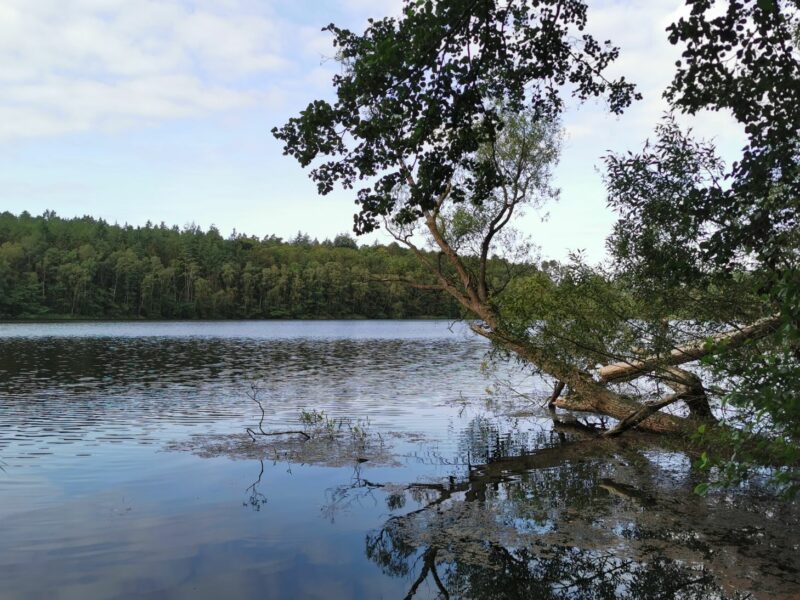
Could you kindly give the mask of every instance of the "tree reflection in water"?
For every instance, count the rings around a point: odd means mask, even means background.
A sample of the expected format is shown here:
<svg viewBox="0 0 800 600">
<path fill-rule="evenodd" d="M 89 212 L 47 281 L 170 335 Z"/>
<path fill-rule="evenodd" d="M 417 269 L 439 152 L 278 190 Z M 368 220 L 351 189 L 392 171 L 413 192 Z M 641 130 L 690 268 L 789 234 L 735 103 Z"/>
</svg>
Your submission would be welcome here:
<svg viewBox="0 0 800 600">
<path fill-rule="evenodd" d="M 633 598 L 644 599 L 701 598 L 793 598 L 800 585 L 800 559 L 796 535 L 800 521 L 797 504 L 778 504 L 756 486 L 702 498 L 691 493 L 696 482 L 690 457 L 665 447 L 665 439 L 640 436 L 611 440 L 589 437 L 576 442 L 574 434 L 556 430 L 524 435 L 512 426 L 512 433 L 498 434 L 495 421 L 476 417 L 463 432 L 456 457 L 440 455 L 435 448 L 414 454 L 412 463 L 428 462 L 451 473 L 441 479 L 408 483 L 380 482 L 367 478 L 370 463 L 355 459 L 349 480 L 326 490 L 322 516 L 333 523 L 340 512 L 385 505 L 392 515 L 381 526 L 366 535 L 366 557 L 389 576 L 408 580 L 407 598 L 578 599 Z M 248 488 L 246 504 L 259 511 L 267 499 L 258 489 L 265 469 L 261 459 L 258 479 Z M 303 463 L 340 468 L 345 464 L 316 452 L 305 455 Z M 216 452 L 230 446 L 217 443 L 211 448 Z"/>
<path fill-rule="evenodd" d="M 543 434 L 535 443 L 540 449 L 528 454 L 512 439 L 493 439 L 487 423 L 471 423 L 461 447 L 479 465 L 470 467 L 463 478 L 436 482 L 395 485 L 364 480 L 357 471 L 352 482 L 338 487 L 330 496 L 338 507 L 369 492 L 382 490 L 388 510 L 397 513 L 366 537 L 366 556 L 388 575 L 409 579 L 408 598 L 661 598 L 750 598 L 754 587 L 764 591 L 766 597 L 791 597 L 786 590 L 797 589 L 797 560 L 784 520 L 798 521 L 793 508 L 767 519 L 756 495 L 747 492 L 735 497 L 700 498 L 692 494 L 691 460 L 647 444 L 593 440 L 558 445 L 559 435 Z"/>
<path fill-rule="evenodd" d="M 247 500 L 242 504 L 245 506 L 250 506 L 253 510 L 258 511 L 267 503 L 267 496 L 260 491 L 260 487 L 264 473 L 264 460 L 260 458 L 260 470 L 257 478 L 246 490 L 248 494 Z"/>
<path fill-rule="evenodd" d="M 413 598 L 426 580 L 431 579 L 440 598 L 513 599 L 590 598 L 747 598 L 749 594 L 725 593 L 707 569 L 669 558 L 656 552 L 637 560 L 622 557 L 618 548 L 604 550 L 550 545 L 531 536 L 530 540 L 508 544 L 481 537 L 477 530 L 454 531 L 442 522 L 428 521 L 429 541 L 421 542 L 408 532 L 408 523 L 401 517 L 390 519 L 383 529 L 367 537 L 367 555 L 389 575 L 406 577 L 418 571 L 406 597 Z"/>
</svg>

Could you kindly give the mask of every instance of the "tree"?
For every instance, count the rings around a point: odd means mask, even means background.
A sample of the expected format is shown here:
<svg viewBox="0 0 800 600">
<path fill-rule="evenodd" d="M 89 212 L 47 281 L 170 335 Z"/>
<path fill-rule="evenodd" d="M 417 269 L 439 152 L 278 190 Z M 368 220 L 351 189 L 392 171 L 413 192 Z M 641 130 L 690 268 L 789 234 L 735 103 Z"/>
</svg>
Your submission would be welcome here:
<svg viewBox="0 0 800 600">
<path fill-rule="evenodd" d="M 690 431 L 694 427 L 686 420 L 657 410 L 680 400 L 705 402 L 683 375 L 671 379 L 677 393 L 655 405 L 643 405 L 614 391 L 593 376 L 580 339 L 569 339 L 569 352 L 554 352 L 554 341 L 565 347 L 558 334 L 576 319 L 562 311 L 556 299 L 560 286 L 536 276 L 520 279 L 509 275 L 510 261 L 491 262 L 496 242 L 509 242 L 507 226 L 518 208 L 551 197 L 548 174 L 558 151 L 554 133 L 569 90 L 579 100 L 595 96 L 605 97 L 612 112 L 620 112 L 638 95 L 625 79 L 609 80 L 603 73 L 619 52 L 609 44 L 602 45 L 585 32 L 588 14 L 584 2 L 552 0 L 541 3 L 443 0 L 438 2 L 406 2 L 402 18 L 373 20 L 362 36 L 330 25 L 344 71 L 333 79 L 337 102 L 315 101 L 273 134 L 284 143 L 284 152 L 312 169 L 310 175 L 324 195 L 338 183 L 349 189 L 362 179 L 370 183 L 357 192 L 356 233 L 363 233 L 384 223 L 399 242 L 412 249 L 436 280 L 431 286 L 446 292 L 477 320 L 472 329 L 557 380 L 572 392 L 565 399 L 554 395 L 553 405 L 576 410 L 599 412 L 653 431 Z M 521 312 L 505 291 L 512 281 L 519 290 L 528 284 L 543 283 L 527 301 L 535 310 Z M 575 272 L 563 282 L 574 298 L 595 281 Z M 417 225 L 426 232 L 439 256 L 426 254 L 414 237 Z M 506 267 L 506 276 L 492 281 L 490 266 Z M 586 338 L 586 332 L 569 325 L 569 332 Z M 619 331 L 602 332 L 602 341 Z"/>
<path fill-rule="evenodd" d="M 333 80 L 338 100 L 333 104 L 318 99 L 280 128 L 273 129 L 273 134 L 284 143 L 284 152 L 296 158 L 304 168 L 315 163 L 310 175 L 323 195 L 329 193 L 337 183 L 348 189 L 365 179 L 370 183 L 356 192 L 360 210 L 355 223 L 356 233 L 372 231 L 390 214 L 403 225 L 423 218 L 444 192 L 457 203 L 468 199 L 477 204 L 490 197 L 502 178 L 495 163 L 477 150 L 484 144 L 493 142 L 502 126 L 501 114 L 532 107 L 538 119 L 554 119 L 563 109 L 567 85 L 575 98 L 606 97 L 611 111 L 619 114 L 637 95 L 625 78 L 610 80 L 603 75 L 619 51 L 583 32 L 587 21 L 585 2 L 578 0 L 546 0 L 535 4 L 522 0 L 499 3 L 493 0 L 408 1 L 401 18 L 373 20 L 362 36 L 332 25 L 324 28 L 332 33 L 344 71 Z M 414 184 L 402 198 L 395 192 L 413 173 Z"/>
<path fill-rule="evenodd" d="M 344 248 L 348 248 L 357 249 L 357 242 L 353 237 L 346 233 L 342 233 L 337 235 L 334 239 L 332 243 L 333 247 Z"/>
<path fill-rule="evenodd" d="M 695 321 L 742 330 L 759 319 L 770 325 L 761 336 L 741 344 L 710 343 L 705 360 L 723 384 L 722 395 L 734 407 L 741 426 L 727 432 L 739 446 L 739 456 L 753 457 L 754 443 L 784 467 L 778 476 L 788 491 L 795 491 L 800 483 L 796 468 L 800 455 L 800 241 L 800 84 L 800 56 L 797 43 L 798 3 L 773 0 L 729 1 L 720 14 L 710 1 L 691 2 L 691 13 L 668 28 L 671 43 L 685 47 L 672 83 L 665 94 L 673 110 L 693 115 L 705 110 L 729 112 L 743 128 L 748 140 L 739 159 L 727 168 L 718 158 L 713 145 L 695 140 L 669 117 L 657 129 L 655 142 L 636 155 L 607 157 L 609 200 L 622 216 L 610 244 L 621 270 L 642 299 L 660 305 L 661 318 L 691 315 Z M 662 302 L 663 290 L 672 290 L 671 303 Z M 693 328 L 693 337 L 701 340 L 706 332 Z M 733 474 L 742 475 L 737 465 L 728 462 Z M 769 439 L 753 435 L 769 432 Z"/>
</svg>

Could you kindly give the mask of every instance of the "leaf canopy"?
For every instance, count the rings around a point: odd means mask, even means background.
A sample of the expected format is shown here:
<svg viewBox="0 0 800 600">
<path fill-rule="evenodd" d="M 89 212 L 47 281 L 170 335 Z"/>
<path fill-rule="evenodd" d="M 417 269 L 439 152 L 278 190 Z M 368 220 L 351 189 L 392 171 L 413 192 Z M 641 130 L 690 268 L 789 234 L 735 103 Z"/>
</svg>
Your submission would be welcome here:
<svg viewBox="0 0 800 600">
<path fill-rule="evenodd" d="M 556 120 L 569 94 L 580 100 L 596 97 L 606 98 L 611 112 L 620 113 L 639 95 L 625 78 L 610 80 L 603 74 L 618 55 L 618 49 L 583 32 L 587 24 L 587 5 L 582 0 L 468 0 L 408 1 L 400 18 L 373 19 L 361 35 L 331 24 L 324 29 L 332 33 L 343 70 L 334 79 L 336 102 L 317 100 L 281 127 L 273 129 L 273 134 L 284 143 L 284 152 L 308 167 L 321 195 L 329 193 L 338 184 L 347 189 L 358 186 L 355 231 L 360 234 L 375 229 L 383 216 L 392 215 L 399 223 L 412 222 L 433 206 L 434 198 L 451 185 L 452 200 L 481 202 L 503 183 L 503 176 L 491 160 L 477 152 L 482 145 L 493 142 L 502 126 L 501 111 L 532 109 L 539 118 Z M 392 192 L 413 173 L 415 184 L 402 198 Z M 470 173 L 453 184 L 455 173 Z"/>
</svg>

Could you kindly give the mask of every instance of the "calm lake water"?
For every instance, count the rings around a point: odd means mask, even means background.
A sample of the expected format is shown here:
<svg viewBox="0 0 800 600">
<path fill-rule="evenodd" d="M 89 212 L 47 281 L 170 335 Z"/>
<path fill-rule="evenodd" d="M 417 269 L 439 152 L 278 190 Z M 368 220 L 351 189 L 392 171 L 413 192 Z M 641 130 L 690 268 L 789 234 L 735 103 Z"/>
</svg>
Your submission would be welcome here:
<svg viewBox="0 0 800 600">
<path fill-rule="evenodd" d="M 541 400 L 548 387 L 505 363 L 489 375 L 481 369 L 488 346 L 460 326 L 440 321 L 222 322 L 0 324 L 0 598 L 327 598 L 800 598 L 800 540 L 797 505 L 774 503 L 755 482 L 734 491 L 698 497 L 690 492 L 700 480 L 689 457 L 652 439 L 575 443 L 571 433 L 557 431 L 537 405 L 512 404 L 503 392 L 509 386 Z M 297 436 L 247 438 L 245 428 L 257 428 L 260 412 L 250 397 L 252 383 L 266 411 L 265 431 L 310 428 L 299 421 L 301 410 L 325 412 L 310 443 Z"/>
</svg>

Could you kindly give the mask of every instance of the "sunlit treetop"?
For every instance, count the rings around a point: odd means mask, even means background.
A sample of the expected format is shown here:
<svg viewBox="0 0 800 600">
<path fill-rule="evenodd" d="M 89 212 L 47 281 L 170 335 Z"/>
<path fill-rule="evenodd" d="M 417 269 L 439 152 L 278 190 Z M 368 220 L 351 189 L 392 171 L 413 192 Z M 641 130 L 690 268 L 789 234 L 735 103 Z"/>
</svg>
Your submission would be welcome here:
<svg viewBox="0 0 800 600">
<path fill-rule="evenodd" d="M 337 100 L 333 103 L 318 99 L 281 127 L 273 129 L 273 134 L 284 143 L 284 152 L 308 167 L 321 195 L 329 193 L 338 184 L 347 189 L 356 188 L 360 210 L 355 219 L 356 233 L 374 230 L 383 216 L 391 216 L 400 224 L 415 221 L 449 185 L 453 202 L 468 199 L 478 205 L 504 182 L 493 161 L 477 152 L 480 147 L 493 140 L 502 126 L 501 113 L 532 109 L 538 118 L 553 120 L 563 111 L 566 97 L 582 100 L 597 97 L 605 99 L 612 113 L 620 113 L 639 95 L 625 78 L 609 79 L 603 74 L 618 56 L 618 49 L 587 34 L 587 6 L 581 0 L 439 0 L 407 0 L 401 17 L 372 20 L 362 35 L 331 25 L 324 29 L 332 33 L 343 71 L 333 79 Z M 409 182 L 412 174 L 414 183 L 408 193 L 397 195 L 396 188 Z M 454 182 L 454 173 L 468 173 Z"/>
</svg>

